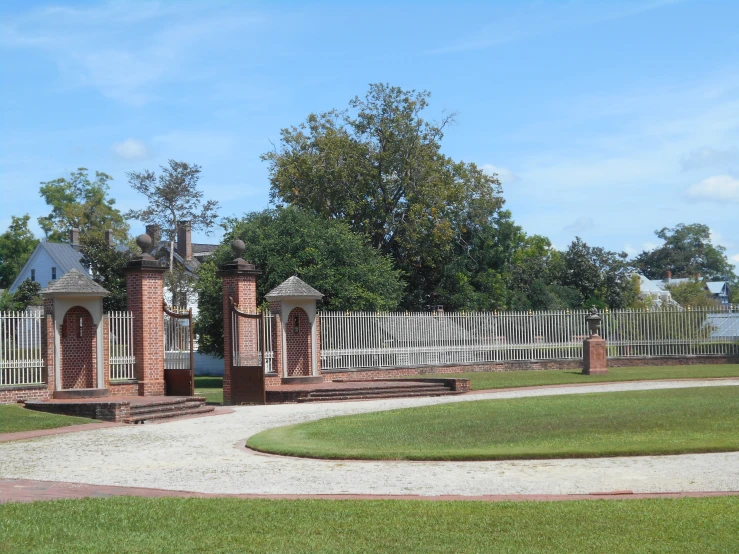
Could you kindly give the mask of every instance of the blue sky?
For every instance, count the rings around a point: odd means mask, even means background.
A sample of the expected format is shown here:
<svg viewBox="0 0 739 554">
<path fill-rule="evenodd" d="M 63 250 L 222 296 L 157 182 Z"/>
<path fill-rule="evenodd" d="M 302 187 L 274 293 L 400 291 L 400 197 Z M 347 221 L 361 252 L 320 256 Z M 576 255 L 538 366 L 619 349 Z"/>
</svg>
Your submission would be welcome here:
<svg viewBox="0 0 739 554">
<path fill-rule="evenodd" d="M 705 222 L 733 261 L 739 263 L 739 1 L 573 2 L 337 2 L 333 3 L 149 2 L 41 3 L 4 1 L 0 7 L 0 227 L 5 230 L 12 216 L 30 213 L 33 219 L 48 212 L 38 193 L 38 182 L 57 178 L 81 166 L 113 175 L 112 194 L 122 210 L 141 206 L 144 200 L 128 187 L 125 172 L 158 167 L 172 158 L 202 165 L 202 189 L 221 202 L 223 215 L 237 215 L 268 207 L 268 167 L 258 158 L 278 140 L 280 128 L 301 122 L 309 113 L 345 107 L 352 96 L 364 94 L 370 82 L 383 82 L 433 93 L 427 117 L 436 120 L 444 110 L 458 112 L 457 124 L 444 135 L 443 153 L 499 172 L 508 209 L 527 232 L 546 235 L 562 249 L 578 234 L 590 244 L 635 254 L 658 243 L 653 230 L 679 223 Z M 131 222 L 134 235 L 144 226 Z"/>
</svg>

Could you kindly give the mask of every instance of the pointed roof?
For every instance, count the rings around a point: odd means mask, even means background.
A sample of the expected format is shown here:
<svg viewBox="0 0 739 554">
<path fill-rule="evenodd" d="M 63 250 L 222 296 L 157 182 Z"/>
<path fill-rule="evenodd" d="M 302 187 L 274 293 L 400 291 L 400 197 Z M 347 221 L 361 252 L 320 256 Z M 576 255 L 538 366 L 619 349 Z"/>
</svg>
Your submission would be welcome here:
<svg viewBox="0 0 739 554">
<path fill-rule="evenodd" d="M 40 292 L 41 297 L 68 296 L 90 296 L 97 297 L 108 296 L 110 293 L 85 274 L 75 269 L 72 269 L 59 279 L 53 282 Z"/>
<path fill-rule="evenodd" d="M 312 299 L 319 300 L 324 295 L 306 283 L 296 276 L 292 276 L 276 287 L 266 295 L 267 300 L 277 300 L 285 298 L 293 298 Z"/>
</svg>

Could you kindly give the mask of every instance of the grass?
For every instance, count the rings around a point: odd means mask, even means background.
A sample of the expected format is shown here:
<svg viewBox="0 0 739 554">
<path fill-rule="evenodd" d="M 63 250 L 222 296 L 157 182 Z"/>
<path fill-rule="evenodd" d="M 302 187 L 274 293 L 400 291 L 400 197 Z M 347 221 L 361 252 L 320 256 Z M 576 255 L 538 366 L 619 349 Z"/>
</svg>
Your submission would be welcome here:
<svg viewBox="0 0 739 554">
<path fill-rule="evenodd" d="M 636 500 L 497 503 L 470 502 L 189 499 L 168 498 L 152 499 L 120 497 L 116 498 L 4 504 L 0 506 L 0 552 L 67 552 L 84 553 L 275 552 L 373 553 L 384 552 L 502 552 L 557 553 L 586 552 L 652 553 L 739 552 L 739 497 Z"/>
<path fill-rule="evenodd" d="M 56 428 L 80 424 L 94 423 L 96 420 L 78 417 L 50 414 L 26 409 L 17 404 L 0 405 L 0 433 L 7 433 Z"/>
<path fill-rule="evenodd" d="M 495 372 L 477 372 L 446 374 L 442 373 L 410 377 L 413 378 L 425 377 L 432 378 L 466 378 L 471 380 L 471 390 L 482 390 L 544 385 L 642 380 L 733 377 L 739 377 L 739 364 L 710 364 L 712 365 L 635 367 L 621 368 L 609 368 L 607 375 L 582 375 L 581 370 L 546 370 Z"/>
<path fill-rule="evenodd" d="M 454 403 L 337 417 L 267 430 L 252 436 L 247 442 L 248 447 L 272 453 L 321 458 L 346 459 L 469 460 L 534 459 L 731 451 L 739 450 L 739 387 L 721 387 L 599 393 Z"/>
<path fill-rule="evenodd" d="M 201 376 L 199 377 L 195 377 L 195 395 L 205 397 L 208 404 L 223 404 L 223 377 L 218 377 Z"/>
</svg>

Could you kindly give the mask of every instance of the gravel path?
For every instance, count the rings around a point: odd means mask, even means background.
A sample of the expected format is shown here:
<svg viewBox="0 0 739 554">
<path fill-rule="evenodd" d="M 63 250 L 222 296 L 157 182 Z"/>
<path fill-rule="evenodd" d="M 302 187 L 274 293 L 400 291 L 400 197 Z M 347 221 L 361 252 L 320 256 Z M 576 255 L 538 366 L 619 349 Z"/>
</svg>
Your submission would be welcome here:
<svg viewBox="0 0 739 554">
<path fill-rule="evenodd" d="M 0 477 L 106 485 L 144 487 L 222 494 L 406 494 L 429 495 L 552 494 L 586 494 L 598 491 L 632 490 L 638 492 L 721 491 L 739 490 L 739 453 L 730 453 L 584 459 L 478 462 L 382 462 L 309 460 L 263 455 L 242 448 L 247 437 L 265 429 L 332 416 L 453 402 L 599 392 L 739 385 L 739 379 L 719 381 L 691 382 L 672 381 L 601 384 L 590 387 L 563 387 L 432 398 L 394 399 L 354 402 L 237 407 L 233 413 L 152 425 L 126 426 L 25 440 L 0 444 Z"/>
</svg>

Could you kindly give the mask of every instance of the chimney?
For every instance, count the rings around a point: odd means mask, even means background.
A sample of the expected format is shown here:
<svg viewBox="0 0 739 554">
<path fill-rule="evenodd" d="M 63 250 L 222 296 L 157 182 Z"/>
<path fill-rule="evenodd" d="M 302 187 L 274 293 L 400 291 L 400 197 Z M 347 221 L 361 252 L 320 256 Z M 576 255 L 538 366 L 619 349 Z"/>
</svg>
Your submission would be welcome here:
<svg viewBox="0 0 739 554">
<path fill-rule="evenodd" d="M 105 231 L 105 240 L 107 245 L 111 247 L 113 246 L 113 231 L 109 229 Z"/>
<path fill-rule="evenodd" d="M 185 261 L 192 261 L 193 257 L 193 253 L 191 237 L 191 225 L 189 221 L 183 221 L 178 224 L 177 245 L 177 250 L 180 256 L 184 258 Z"/>
<path fill-rule="evenodd" d="M 152 243 L 154 252 L 158 251 L 162 233 L 159 225 L 155 224 L 151 224 L 146 226 L 146 234 L 152 239 Z"/>
<path fill-rule="evenodd" d="M 78 228 L 72 228 L 69 235 L 70 243 L 73 247 L 77 248 L 79 245 L 79 234 L 80 232 Z"/>
<path fill-rule="evenodd" d="M 672 277 L 672 273 L 669 269 L 665 271 L 664 281 L 669 281 Z"/>
</svg>

